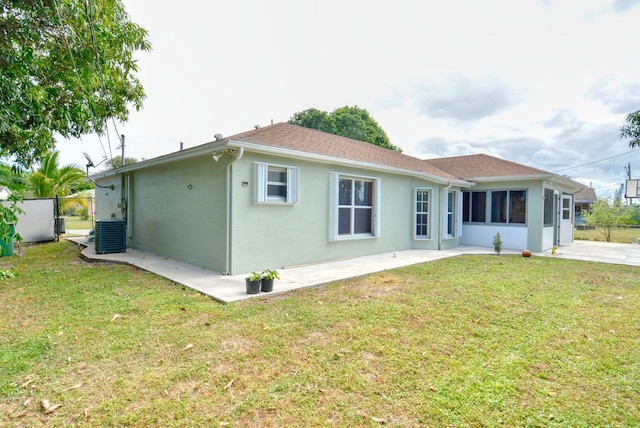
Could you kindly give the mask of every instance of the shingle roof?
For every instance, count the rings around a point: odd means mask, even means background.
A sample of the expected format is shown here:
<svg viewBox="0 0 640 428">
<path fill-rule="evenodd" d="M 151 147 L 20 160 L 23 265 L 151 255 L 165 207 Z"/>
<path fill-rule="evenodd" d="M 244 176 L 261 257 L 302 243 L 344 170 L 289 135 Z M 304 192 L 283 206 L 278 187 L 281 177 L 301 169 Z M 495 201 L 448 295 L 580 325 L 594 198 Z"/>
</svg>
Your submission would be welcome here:
<svg viewBox="0 0 640 428">
<path fill-rule="evenodd" d="M 228 137 L 228 141 L 251 143 L 277 148 L 285 149 L 348 160 L 424 173 L 448 180 L 462 181 L 455 174 L 445 171 L 434 165 L 417 158 L 406 155 L 368 143 L 320 131 L 286 123 L 278 123 Z"/>
<path fill-rule="evenodd" d="M 459 177 L 466 180 L 476 180 L 484 178 L 503 177 L 554 175 L 549 172 L 484 154 L 471 155 L 431 159 L 424 160 L 425 162 Z"/>
<path fill-rule="evenodd" d="M 591 203 L 597 201 L 598 199 L 594 189 L 590 187 L 588 187 L 577 193 L 574 198 L 576 203 Z"/>
</svg>

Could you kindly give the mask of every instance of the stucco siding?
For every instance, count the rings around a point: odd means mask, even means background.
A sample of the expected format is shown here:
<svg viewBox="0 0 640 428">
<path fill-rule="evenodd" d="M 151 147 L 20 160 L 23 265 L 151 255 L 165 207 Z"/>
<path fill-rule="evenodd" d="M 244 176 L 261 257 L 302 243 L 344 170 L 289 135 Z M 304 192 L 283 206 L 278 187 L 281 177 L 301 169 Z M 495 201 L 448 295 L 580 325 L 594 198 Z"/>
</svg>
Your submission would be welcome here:
<svg viewBox="0 0 640 428">
<path fill-rule="evenodd" d="M 225 266 L 225 227 L 226 203 L 225 190 L 226 162 L 216 162 L 207 156 L 134 171 L 121 176 L 107 177 L 99 180 L 100 185 L 116 185 L 115 190 L 105 189 L 96 189 L 97 219 L 124 218 L 120 207 L 127 202 L 129 215 L 128 236 L 131 247 L 222 272 Z"/>
<path fill-rule="evenodd" d="M 514 226 L 472 225 L 466 223 L 463 227 L 463 235 L 460 244 L 485 247 L 493 247 L 493 241 L 496 233 L 500 233 L 504 249 L 522 250 L 529 247 L 527 245 L 528 236 L 526 227 Z"/>
<path fill-rule="evenodd" d="M 414 178 L 359 169 L 285 158 L 260 156 L 247 154 L 232 166 L 232 206 L 233 216 L 232 274 L 243 273 L 257 270 L 320 262 L 330 260 L 413 248 L 413 189 L 417 186 L 433 186 L 427 182 L 420 182 Z M 330 206 L 331 173 L 379 180 L 380 187 L 380 228 L 378 236 L 347 239 L 329 240 L 329 232 L 331 211 Z M 300 198 L 296 205 L 278 204 L 255 204 L 253 198 L 256 183 L 255 166 L 256 161 L 277 165 L 300 168 L 299 180 Z M 433 246 L 433 242 L 421 244 L 426 247 Z"/>
<path fill-rule="evenodd" d="M 133 230 L 133 247 L 222 272 L 225 267 L 226 193 L 225 188 L 226 162 L 216 162 L 208 156 L 187 161 L 178 162 L 158 167 L 136 171 L 133 180 L 133 200 L 130 206 L 134 213 Z"/>
<path fill-rule="evenodd" d="M 512 190 L 526 190 L 526 224 L 494 224 L 487 222 L 486 224 L 464 223 L 463 228 L 463 233 L 460 243 L 466 245 L 493 247 L 493 240 L 496 234 L 500 232 L 503 248 L 508 249 L 521 250 L 527 248 L 535 252 L 542 251 L 543 194 L 543 180 L 520 181 L 489 182 L 479 183 L 470 190 L 475 191 Z"/>
<path fill-rule="evenodd" d="M 122 195 L 122 176 L 115 176 L 111 177 L 99 179 L 98 184 L 103 187 L 95 187 L 96 208 L 96 212 L 95 216 L 96 220 L 100 220 L 119 219 L 123 218 L 121 209 Z M 104 187 L 114 185 L 114 190 Z"/>
</svg>

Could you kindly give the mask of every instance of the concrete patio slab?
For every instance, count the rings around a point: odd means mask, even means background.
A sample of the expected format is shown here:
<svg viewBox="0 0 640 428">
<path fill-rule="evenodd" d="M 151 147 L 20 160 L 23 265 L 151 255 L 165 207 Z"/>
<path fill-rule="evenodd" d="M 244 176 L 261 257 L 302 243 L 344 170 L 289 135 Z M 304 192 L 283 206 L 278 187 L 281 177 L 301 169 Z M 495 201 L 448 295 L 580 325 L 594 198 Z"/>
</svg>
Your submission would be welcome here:
<svg viewBox="0 0 640 428">
<path fill-rule="evenodd" d="M 226 276 L 214 271 L 134 249 L 129 249 L 124 253 L 96 254 L 94 244 L 86 242 L 86 237 L 66 238 L 85 247 L 82 251 L 83 257 L 89 260 L 129 264 L 154 273 L 196 290 L 222 303 L 229 303 L 259 297 L 266 297 L 281 294 L 297 289 L 315 286 L 331 282 L 415 264 L 466 254 L 494 254 L 493 248 L 483 247 L 462 246 L 449 250 L 440 251 L 418 250 L 409 250 L 343 259 L 321 263 L 279 269 L 280 279 L 275 282 L 273 292 L 250 295 L 246 293 L 245 279 L 247 274 Z M 556 257 L 640 266 L 640 245 L 630 244 L 612 244 L 583 241 L 576 241 L 573 245 L 560 248 Z M 520 254 L 516 251 L 505 250 L 504 254 Z M 551 257 L 550 251 L 540 255 Z"/>
</svg>

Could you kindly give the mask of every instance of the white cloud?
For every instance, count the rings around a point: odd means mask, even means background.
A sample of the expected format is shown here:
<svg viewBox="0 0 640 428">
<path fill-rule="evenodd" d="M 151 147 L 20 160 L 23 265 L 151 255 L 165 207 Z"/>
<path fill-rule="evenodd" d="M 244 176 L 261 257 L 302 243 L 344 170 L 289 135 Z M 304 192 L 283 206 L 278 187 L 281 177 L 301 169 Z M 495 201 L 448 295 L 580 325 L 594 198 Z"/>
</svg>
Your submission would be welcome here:
<svg viewBox="0 0 640 428">
<path fill-rule="evenodd" d="M 292 0 L 213 2 L 206 0 L 183 0 L 180 4 L 142 0 L 123 0 L 133 20 L 148 29 L 154 50 L 139 56 L 140 75 L 148 95 L 143 112 L 133 112 L 129 122 L 118 127 L 127 137 L 127 157 L 148 158 L 178 150 L 181 140 L 188 147 L 210 141 L 217 132 L 227 135 L 251 129 L 253 125 L 288 120 L 293 113 L 312 107 L 330 111 L 343 105 L 356 105 L 368 109 L 394 142 L 411 155 L 455 155 L 485 152 L 543 169 L 569 167 L 629 150 L 617 134 L 627 111 L 638 98 L 637 72 L 640 68 L 640 8 L 637 1 L 611 0 L 492 0 L 472 2 L 352 0 L 296 1 Z M 636 162 L 640 171 L 640 155 L 634 153 L 592 167 L 565 171 L 572 176 L 606 183 L 618 179 L 624 164 Z M 60 142 L 63 161 L 83 164 L 82 150 L 100 159 L 102 151 L 97 138 L 88 136 L 81 142 Z"/>
</svg>

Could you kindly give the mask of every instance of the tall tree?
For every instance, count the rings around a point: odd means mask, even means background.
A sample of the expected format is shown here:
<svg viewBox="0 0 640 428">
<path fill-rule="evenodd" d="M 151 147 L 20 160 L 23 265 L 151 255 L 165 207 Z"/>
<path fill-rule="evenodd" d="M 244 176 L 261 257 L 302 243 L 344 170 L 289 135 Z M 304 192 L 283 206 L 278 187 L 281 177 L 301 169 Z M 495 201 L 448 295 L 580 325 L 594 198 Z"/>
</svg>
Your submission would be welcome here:
<svg viewBox="0 0 640 428">
<path fill-rule="evenodd" d="M 34 196 L 41 197 L 67 196 L 72 193 L 80 187 L 85 187 L 86 178 L 85 171 L 72 164 L 60 167 L 58 161 L 59 151 L 54 151 L 45 156 L 39 166 L 29 177 L 29 183 Z"/>
<path fill-rule="evenodd" d="M 123 156 L 119 155 L 118 156 L 114 156 L 111 160 L 107 160 L 105 167 L 107 169 L 113 169 L 120 168 L 122 165 L 122 157 Z M 124 160 L 124 164 L 125 166 L 134 164 L 138 162 L 137 158 L 129 157 L 125 156 Z"/>
<path fill-rule="evenodd" d="M 289 121 L 289 123 L 319 130 L 374 144 L 395 151 L 402 152 L 401 148 L 391 143 L 386 133 L 372 117 L 367 110 L 354 106 L 344 106 L 329 113 L 313 108 L 308 109 L 294 114 Z"/>
<path fill-rule="evenodd" d="M 20 164 L 28 166 L 53 148 L 55 131 L 65 137 L 77 137 L 89 133 L 102 133 L 107 120 L 127 121 L 130 105 L 140 110 L 145 95 L 142 85 L 135 75 L 137 68 L 133 53 L 151 49 L 146 30 L 130 21 L 121 0 L 0 0 L 0 122 L 0 157 L 11 156 Z"/>
<path fill-rule="evenodd" d="M 631 147 L 640 147 L 640 109 L 638 111 L 628 114 L 626 118 L 626 124 L 620 128 L 620 138 L 630 138 L 629 145 Z"/>
<path fill-rule="evenodd" d="M 625 207 L 619 199 L 612 202 L 606 199 L 599 199 L 591 205 L 589 211 L 583 215 L 586 223 L 595 226 L 604 236 L 607 242 L 611 242 L 611 235 L 613 230 L 618 227 L 626 225 L 633 224 L 634 218 L 635 210 L 629 207 Z"/>
<path fill-rule="evenodd" d="M 0 161 L 0 185 L 3 185 L 7 187 L 15 194 L 23 194 L 26 189 L 27 183 L 26 175 L 24 171 L 18 166 L 14 165 L 9 165 L 5 164 Z"/>
</svg>

